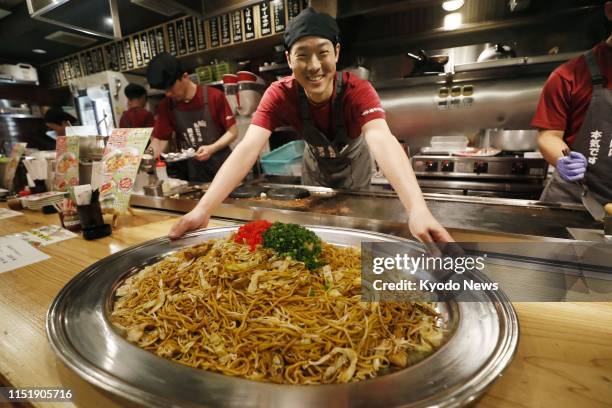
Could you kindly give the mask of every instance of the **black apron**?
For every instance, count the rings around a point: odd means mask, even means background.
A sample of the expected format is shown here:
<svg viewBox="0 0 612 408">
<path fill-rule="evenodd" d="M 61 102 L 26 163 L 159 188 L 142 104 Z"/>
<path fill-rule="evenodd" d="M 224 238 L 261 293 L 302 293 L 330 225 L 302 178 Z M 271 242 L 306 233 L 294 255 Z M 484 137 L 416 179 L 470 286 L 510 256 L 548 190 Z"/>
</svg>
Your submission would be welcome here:
<svg viewBox="0 0 612 408">
<path fill-rule="evenodd" d="M 586 51 L 585 57 L 591 76 L 593 91 L 587 112 L 583 123 L 572 146 L 572 150 L 582 153 L 587 159 L 588 163 L 584 181 L 593 195 L 602 205 L 612 202 L 612 90 L 605 89 L 603 79 L 592 51 Z M 581 203 L 582 187 L 578 184 L 565 181 L 555 172 L 552 178 L 545 188 L 540 199 L 540 201 Z"/>
<path fill-rule="evenodd" d="M 349 138 L 344 121 L 342 102 L 343 88 L 342 73 L 337 72 L 336 95 L 333 101 L 331 126 L 336 128 L 332 140 L 328 139 L 323 132 L 318 129 L 311 116 L 308 100 L 302 87 L 298 86 L 302 124 L 301 133 L 306 143 L 302 166 L 302 184 L 355 190 L 369 187 L 371 178 L 372 168 L 370 153 L 362 135 L 354 139 Z"/>
<path fill-rule="evenodd" d="M 185 149 L 192 148 L 196 150 L 203 145 L 208 145 L 217 141 L 223 135 L 216 126 L 212 118 L 208 104 L 208 94 L 206 86 L 202 86 L 202 93 L 203 109 L 193 110 L 187 111 L 175 109 L 175 105 L 173 101 L 173 107 L 175 122 L 175 132 L 179 149 Z M 194 158 L 188 159 L 186 165 L 186 177 L 188 181 L 205 182 L 213 181 L 212 180 L 223 163 L 231 153 L 231 149 L 228 146 L 214 153 L 207 161 L 199 161 Z"/>
</svg>

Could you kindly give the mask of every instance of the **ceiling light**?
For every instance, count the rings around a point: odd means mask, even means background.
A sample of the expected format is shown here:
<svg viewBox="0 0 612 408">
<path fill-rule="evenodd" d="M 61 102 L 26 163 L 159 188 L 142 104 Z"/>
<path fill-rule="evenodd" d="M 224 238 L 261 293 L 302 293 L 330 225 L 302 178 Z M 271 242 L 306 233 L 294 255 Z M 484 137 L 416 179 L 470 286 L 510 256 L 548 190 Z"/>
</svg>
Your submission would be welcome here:
<svg viewBox="0 0 612 408">
<path fill-rule="evenodd" d="M 47 52 L 46 50 L 40 49 L 34 49 L 31 51 L 37 54 L 46 54 Z"/>
<path fill-rule="evenodd" d="M 113 26 L 113 19 L 110 17 L 106 17 L 104 21 L 105 21 L 105 24 L 109 26 Z"/>
<path fill-rule="evenodd" d="M 455 11 L 461 8 L 464 4 L 464 0 L 447 0 L 442 3 L 442 8 L 447 11 Z"/>
<path fill-rule="evenodd" d="M 444 29 L 449 30 L 454 30 L 458 28 L 462 25 L 462 14 L 460 13 L 452 13 L 445 16 L 443 25 Z"/>
</svg>

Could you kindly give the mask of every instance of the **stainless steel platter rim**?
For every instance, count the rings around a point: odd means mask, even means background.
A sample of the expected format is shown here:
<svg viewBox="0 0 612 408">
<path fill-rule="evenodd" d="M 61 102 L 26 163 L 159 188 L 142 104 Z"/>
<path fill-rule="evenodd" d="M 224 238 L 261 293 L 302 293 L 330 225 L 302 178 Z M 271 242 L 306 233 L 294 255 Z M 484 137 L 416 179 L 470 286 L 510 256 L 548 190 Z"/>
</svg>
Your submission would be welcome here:
<svg viewBox="0 0 612 408">
<path fill-rule="evenodd" d="M 89 275 L 95 274 L 98 269 L 114 260 L 132 253 L 136 253 L 146 247 L 170 243 L 168 237 L 161 237 L 120 251 L 91 265 L 73 278 L 59 293 L 50 306 L 47 316 L 46 333 L 53 349 L 63 362 L 88 382 L 132 401 L 154 405 L 165 406 L 176 401 L 143 390 L 130 384 L 97 366 L 92 362 L 85 359 L 73 346 L 65 330 L 65 318 L 61 303 L 74 287 L 81 285 L 80 281 Z M 434 400 L 438 406 L 461 406 L 478 398 L 507 367 L 516 352 L 519 334 L 518 320 L 515 311 L 503 293 L 487 293 L 495 305 L 499 325 L 505 328 L 505 333 L 501 333 L 499 343 L 494 352 L 480 368 L 471 380 L 448 390 L 449 395 L 440 402 L 438 394 L 410 406 L 427 406 Z M 392 239 L 398 241 L 411 242 L 402 238 L 380 233 L 333 227 L 306 226 L 316 231 L 331 231 L 335 233 L 343 232 L 363 237 L 378 237 L 384 240 Z M 178 242 L 191 238 L 218 232 L 231 232 L 238 226 L 230 226 L 197 231 L 187 235 Z M 356 383 L 339 385 L 297 386 L 289 386 L 310 389 L 325 387 L 354 387 Z M 262 383 L 267 387 L 279 388 L 287 385 Z M 254 382 L 243 378 L 228 377 L 232 381 Z M 377 382 L 389 376 L 383 376 L 366 381 Z M 202 371 L 189 367 L 183 367 L 191 370 Z M 483 275 L 481 279 L 488 280 Z M 221 374 L 209 373 L 221 376 Z M 132 347 L 137 347 L 128 343 Z"/>
</svg>

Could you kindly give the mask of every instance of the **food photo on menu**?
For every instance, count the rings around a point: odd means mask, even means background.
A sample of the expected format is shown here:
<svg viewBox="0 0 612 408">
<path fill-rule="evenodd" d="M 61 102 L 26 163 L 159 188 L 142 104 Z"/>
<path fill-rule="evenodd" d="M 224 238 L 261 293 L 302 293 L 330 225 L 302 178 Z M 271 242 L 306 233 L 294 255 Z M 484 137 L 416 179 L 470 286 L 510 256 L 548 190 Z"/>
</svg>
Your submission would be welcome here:
<svg viewBox="0 0 612 408">
<path fill-rule="evenodd" d="M 231 2 L 113 2 L 108 10 L 88 2 L 0 2 L 0 267 L 0 406 L 12 407 L 488 407 L 609 407 L 612 400 L 612 167 L 612 1 L 473 0 L 403 1 L 276 0 Z"/>
</svg>

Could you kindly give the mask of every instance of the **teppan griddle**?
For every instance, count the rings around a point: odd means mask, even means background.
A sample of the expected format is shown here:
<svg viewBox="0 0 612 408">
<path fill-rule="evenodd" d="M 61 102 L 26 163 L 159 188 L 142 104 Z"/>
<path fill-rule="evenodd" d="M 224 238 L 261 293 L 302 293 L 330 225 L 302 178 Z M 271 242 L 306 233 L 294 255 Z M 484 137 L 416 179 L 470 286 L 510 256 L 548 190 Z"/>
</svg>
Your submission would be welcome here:
<svg viewBox="0 0 612 408">
<path fill-rule="evenodd" d="M 62 361 L 88 382 L 125 398 L 147 406 L 302 407 L 362 407 L 383 406 L 422 407 L 426 406 L 449 407 L 462 406 L 475 400 L 498 377 L 511 361 L 517 346 L 519 333 L 517 315 L 502 292 L 482 292 L 482 301 L 438 303 L 438 309 L 446 323 L 447 332 L 444 345 L 431 355 L 414 365 L 373 379 L 345 384 L 293 386 L 254 381 L 192 368 L 161 358 L 130 343 L 119 335 L 108 319 L 112 306 L 114 290 L 128 277 L 147 265 L 182 248 L 210 239 L 226 237 L 239 227 L 222 227 L 193 232 L 178 240 L 160 238 L 126 249 L 101 260 L 82 271 L 61 290 L 48 311 L 46 327 L 51 346 Z M 325 241 L 338 245 L 359 246 L 361 242 L 404 242 L 410 245 L 417 245 L 395 236 L 350 229 L 308 226 Z M 489 280 L 481 275 L 472 275 L 471 279 L 484 282 Z"/>
</svg>

